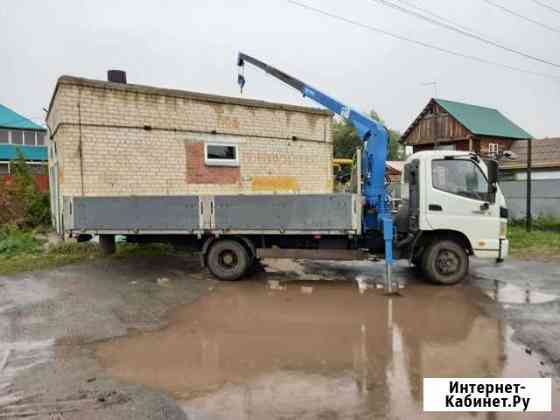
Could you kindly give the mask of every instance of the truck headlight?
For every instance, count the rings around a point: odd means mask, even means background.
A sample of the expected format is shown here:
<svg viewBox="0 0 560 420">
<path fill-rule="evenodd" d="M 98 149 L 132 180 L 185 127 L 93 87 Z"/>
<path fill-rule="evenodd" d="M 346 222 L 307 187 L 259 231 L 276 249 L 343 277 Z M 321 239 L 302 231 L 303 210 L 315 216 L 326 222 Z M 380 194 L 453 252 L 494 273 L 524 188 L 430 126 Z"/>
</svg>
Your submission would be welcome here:
<svg viewBox="0 0 560 420">
<path fill-rule="evenodd" d="M 508 226 L 507 222 L 501 222 L 500 225 L 500 237 L 504 238 L 507 237 L 507 226 Z"/>
</svg>

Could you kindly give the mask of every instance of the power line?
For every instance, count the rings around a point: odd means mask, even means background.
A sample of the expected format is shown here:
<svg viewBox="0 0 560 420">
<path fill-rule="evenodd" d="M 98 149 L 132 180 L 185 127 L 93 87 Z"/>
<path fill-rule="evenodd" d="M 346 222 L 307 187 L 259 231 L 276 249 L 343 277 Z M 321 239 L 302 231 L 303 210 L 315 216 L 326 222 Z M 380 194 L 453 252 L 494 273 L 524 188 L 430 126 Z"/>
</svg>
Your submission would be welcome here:
<svg viewBox="0 0 560 420">
<path fill-rule="evenodd" d="M 551 26 L 544 23 L 528 17 L 521 14 L 505 7 L 490 0 L 482 0 L 485 2 L 503 11 L 519 18 L 527 21 L 557 33 L 560 33 L 560 28 Z"/>
<path fill-rule="evenodd" d="M 560 10 L 553 7 L 545 3 L 538 0 L 530 0 L 537 4 L 556 13 L 560 14 Z"/>
<path fill-rule="evenodd" d="M 394 33 L 335 14 L 305 4 L 295 0 L 286 0 L 287 2 L 302 8 L 346 23 L 400 40 L 418 45 L 441 52 L 481 63 L 504 68 L 522 73 L 530 74 L 555 80 L 560 82 L 560 77 L 552 74 L 536 72 L 493 61 L 480 57 L 466 54 L 441 47 Z"/>
<path fill-rule="evenodd" d="M 404 3 L 413 8 L 438 19 L 456 26 L 460 28 L 473 33 L 476 33 L 478 32 L 469 27 L 458 23 L 454 22 L 446 17 L 427 9 L 422 8 L 407 0 L 400 0 L 400 3 Z M 478 34 L 480 35 L 480 31 Z"/>
<path fill-rule="evenodd" d="M 481 36 L 476 34 L 471 31 L 467 31 L 457 27 L 454 23 L 451 25 L 414 11 L 401 6 L 393 2 L 385 0 L 369 0 L 371 3 L 375 2 L 380 4 L 400 11 L 449 30 L 453 31 L 492 46 L 524 57 L 538 62 L 550 65 L 555 67 L 560 68 L 560 64 L 555 63 L 523 52 L 506 46 Z"/>
</svg>

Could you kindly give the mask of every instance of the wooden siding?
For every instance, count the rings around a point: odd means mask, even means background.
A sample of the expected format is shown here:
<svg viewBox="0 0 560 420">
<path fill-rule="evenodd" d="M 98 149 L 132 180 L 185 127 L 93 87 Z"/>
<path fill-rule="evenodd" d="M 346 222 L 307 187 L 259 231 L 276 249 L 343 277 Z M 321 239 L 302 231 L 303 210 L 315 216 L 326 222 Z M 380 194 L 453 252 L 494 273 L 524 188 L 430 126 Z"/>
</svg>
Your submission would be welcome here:
<svg viewBox="0 0 560 420">
<path fill-rule="evenodd" d="M 482 156 L 486 156 L 489 152 L 489 144 L 499 144 L 499 151 L 502 152 L 507 150 L 511 150 L 513 143 L 516 140 L 494 137 L 481 137 L 478 139 L 476 153 Z"/>
<path fill-rule="evenodd" d="M 455 150 L 462 151 L 469 151 L 469 140 L 459 140 L 461 141 L 447 142 L 440 142 L 438 146 L 444 146 L 451 145 L 455 146 Z M 423 144 L 413 145 L 413 151 L 414 153 L 422 151 L 433 150 L 435 144 L 431 143 L 429 144 Z"/>
<path fill-rule="evenodd" d="M 405 144 L 410 145 L 417 145 L 439 143 L 444 143 L 467 140 L 469 138 L 470 132 L 436 103 L 432 102 L 426 108 L 420 116 L 415 126 L 408 134 L 405 140 Z"/>
</svg>

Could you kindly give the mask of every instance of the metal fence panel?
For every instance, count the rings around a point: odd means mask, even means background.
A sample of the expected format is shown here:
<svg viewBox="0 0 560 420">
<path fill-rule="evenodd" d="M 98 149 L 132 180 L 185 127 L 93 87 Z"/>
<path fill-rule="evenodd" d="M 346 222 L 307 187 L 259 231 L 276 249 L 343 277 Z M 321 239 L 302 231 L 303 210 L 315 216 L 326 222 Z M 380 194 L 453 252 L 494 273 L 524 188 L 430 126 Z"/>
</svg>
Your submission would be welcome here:
<svg viewBox="0 0 560 420">
<path fill-rule="evenodd" d="M 545 180 L 532 180 L 532 217 L 560 217 L 560 180 L 550 179 Z M 500 182 L 500 187 L 505 197 L 511 219 L 523 219 L 526 215 L 526 185 L 526 181 L 508 181 Z"/>
</svg>

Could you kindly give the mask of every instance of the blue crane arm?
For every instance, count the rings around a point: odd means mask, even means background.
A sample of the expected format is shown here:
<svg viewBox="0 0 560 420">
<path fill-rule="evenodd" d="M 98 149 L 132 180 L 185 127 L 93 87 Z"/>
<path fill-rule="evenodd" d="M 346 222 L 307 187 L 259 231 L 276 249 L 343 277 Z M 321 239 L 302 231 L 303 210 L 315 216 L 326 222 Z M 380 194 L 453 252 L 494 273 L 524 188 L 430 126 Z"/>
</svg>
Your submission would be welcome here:
<svg viewBox="0 0 560 420">
<path fill-rule="evenodd" d="M 382 133 L 387 134 L 384 126 L 366 115 L 354 110 L 332 97 L 289 75 L 253 57 L 247 55 L 243 53 L 239 53 L 238 64 L 241 68 L 247 62 L 254 65 L 299 91 L 306 97 L 311 98 L 331 111 L 339 115 L 354 125 L 359 135 L 365 142 L 371 137 L 378 133 Z M 240 74 L 238 81 L 242 89 L 245 84 L 244 76 Z"/>
<path fill-rule="evenodd" d="M 392 244 L 393 234 L 393 222 L 389 202 L 390 198 L 385 186 L 385 165 L 387 157 L 388 133 L 383 125 L 362 113 L 356 111 L 330 96 L 291 76 L 257 59 L 239 52 L 238 65 L 241 69 L 246 62 L 254 65 L 299 91 L 306 97 L 310 98 L 333 112 L 339 115 L 352 124 L 365 145 L 363 157 L 362 174 L 364 183 L 362 191 L 365 199 L 366 209 L 363 223 L 364 231 L 373 230 L 383 231 L 385 241 Z M 386 245 L 386 260 L 392 264 L 392 247 Z M 245 79 L 241 71 L 238 80 L 242 90 L 245 84 Z"/>
<path fill-rule="evenodd" d="M 365 145 L 362 166 L 363 186 L 362 190 L 365 202 L 362 224 L 362 230 L 366 234 L 370 231 L 382 232 L 385 245 L 386 279 L 386 289 L 390 294 L 392 290 L 391 271 L 394 263 L 393 254 L 393 222 L 390 204 L 390 196 L 385 187 L 385 168 L 389 138 L 388 133 L 383 125 L 363 114 L 354 110 L 328 95 L 289 75 L 259 60 L 239 52 L 238 63 L 240 70 L 238 81 L 242 91 L 246 81 L 241 70 L 246 62 L 254 65 L 299 91 L 306 97 L 310 98 L 333 112 L 339 115 L 352 124 Z"/>
</svg>

